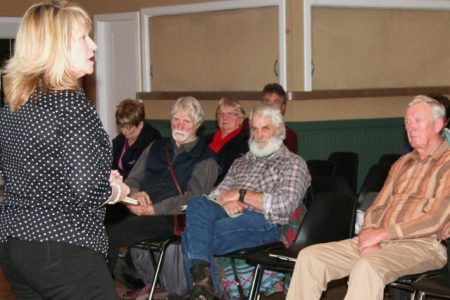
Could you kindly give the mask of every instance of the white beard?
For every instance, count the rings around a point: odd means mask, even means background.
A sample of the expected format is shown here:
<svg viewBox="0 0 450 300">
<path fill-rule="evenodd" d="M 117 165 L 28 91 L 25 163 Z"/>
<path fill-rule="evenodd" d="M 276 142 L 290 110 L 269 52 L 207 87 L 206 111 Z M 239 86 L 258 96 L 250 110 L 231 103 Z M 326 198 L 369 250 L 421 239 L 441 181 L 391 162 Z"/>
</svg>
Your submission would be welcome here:
<svg viewBox="0 0 450 300">
<path fill-rule="evenodd" d="M 179 143 L 183 143 L 188 140 L 193 136 L 193 134 L 189 134 L 183 131 L 174 129 L 172 132 L 172 137 L 175 141 Z"/>
<path fill-rule="evenodd" d="M 281 145 L 283 144 L 283 140 L 277 135 L 276 135 L 271 138 L 263 143 L 259 143 L 255 141 L 251 137 L 249 140 L 249 149 L 251 153 L 258 157 L 262 157 L 267 156 L 275 152 L 280 149 Z"/>
</svg>

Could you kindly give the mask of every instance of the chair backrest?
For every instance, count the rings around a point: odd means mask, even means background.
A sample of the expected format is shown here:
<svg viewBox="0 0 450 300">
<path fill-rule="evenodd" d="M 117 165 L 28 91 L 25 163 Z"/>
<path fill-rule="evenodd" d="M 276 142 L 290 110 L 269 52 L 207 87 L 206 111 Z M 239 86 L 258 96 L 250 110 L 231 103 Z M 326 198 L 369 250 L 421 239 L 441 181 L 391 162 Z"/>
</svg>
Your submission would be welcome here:
<svg viewBox="0 0 450 300">
<path fill-rule="evenodd" d="M 324 176 L 334 176 L 335 174 L 336 164 L 334 161 L 326 160 L 307 160 L 306 162 L 311 176 L 312 178 Z"/>
<path fill-rule="evenodd" d="M 312 178 L 310 190 L 311 189 L 312 198 L 313 200 L 316 194 L 322 193 L 326 193 L 330 192 L 335 193 L 339 193 L 354 194 L 352 189 L 346 178 L 339 176 L 324 176 L 320 177 Z"/>
<path fill-rule="evenodd" d="M 379 164 L 383 164 L 391 166 L 394 163 L 400 158 L 402 154 L 383 154 L 380 158 L 378 162 Z"/>
<path fill-rule="evenodd" d="M 350 194 L 334 193 L 319 193 L 311 203 L 305 217 L 304 221 L 299 230 L 295 243 L 290 247 L 294 251 L 298 251 L 310 245 L 321 243 L 343 240 L 352 237 L 353 233 L 356 208 L 356 196 Z"/>
<path fill-rule="evenodd" d="M 370 192 L 379 192 L 383 186 L 388 174 L 391 165 L 381 164 L 372 165 L 367 174 L 360 189 L 358 196 L 358 206 L 361 207 L 366 198 L 366 195 Z"/>
<path fill-rule="evenodd" d="M 365 196 L 362 202 L 359 206 L 359 209 L 364 212 L 370 207 L 376 198 L 378 196 L 379 192 L 368 192 Z"/>
<path fill-rule="evenodd" d="M 341 176 L 347 179 L 353 191 L 356 192 L 358 168 L 359 157 L 357 153 L 351 152 L 332 152 L 329 157 L 328 160 L 334 161 L 336 164 L 335 176 Z"/>
</svg>

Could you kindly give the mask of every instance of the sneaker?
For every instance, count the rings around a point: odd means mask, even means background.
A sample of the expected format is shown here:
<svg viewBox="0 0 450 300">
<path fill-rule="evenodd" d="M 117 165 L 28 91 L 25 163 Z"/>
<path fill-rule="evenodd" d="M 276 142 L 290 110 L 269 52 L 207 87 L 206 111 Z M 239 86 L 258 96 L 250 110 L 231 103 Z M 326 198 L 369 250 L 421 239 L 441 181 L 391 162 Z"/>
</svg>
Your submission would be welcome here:
<svg viewBox="0 0 450 300">
<path fill-rule="evenodd" d="M 152 285 L 150 283 L 146 285 L 141 289 L 135 290 L 130 290 L 124 293 L 120 296 L 121 299 L 126 300 L 133 300 L 139 297 L 143 296 L 148 295 Z"/>
<path fill-rule="evenodd" d="M 153 295 L 153 300 L 165 300 L 169 299 L 169 293 L 166 291 L 156 288 L 156 289 Z M 147 300 L 149 296 L 149 293 L 144 294 L 146 295 L 139 296 L 134 300 Z"/>
</svg>

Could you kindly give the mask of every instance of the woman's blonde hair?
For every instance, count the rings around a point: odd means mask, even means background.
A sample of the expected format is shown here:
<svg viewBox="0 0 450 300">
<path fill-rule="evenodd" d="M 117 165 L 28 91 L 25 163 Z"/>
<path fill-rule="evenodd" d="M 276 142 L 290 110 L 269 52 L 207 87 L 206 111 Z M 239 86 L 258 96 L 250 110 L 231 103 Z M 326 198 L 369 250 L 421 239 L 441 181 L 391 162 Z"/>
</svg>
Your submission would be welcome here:
<svg viewBox="0 0 450 300">
<path fill-rule="evenodd" d="M 226 106 L 232 107 L 239 116 L 240 117 L 244 118 L 245 116 L 245 111 L 238 100 L 232 98 L 224 97 L 219 100 L 219 103 L 216 110 L 216 117 L 222 108 Z"/>
<path fill-rule="evenodd" d="M 5 100 L 13 111 L 17 110 L 31 98 L 35 91 L 52 91 L 78 89 L 78 79 L 70 70 L 70 51 L 73 27 L 77 25 L 89 31 L 92 27 L 91 19 L 85 10 L 78 6 L 68 4 L 64 1 L 54 1 L 50 3 L 41 3 L 31 6 L 26 12 L 22 20 L 16 37 L 14 54 L 3 70 L 5 74 L 4 79 Z"/>
</svg>

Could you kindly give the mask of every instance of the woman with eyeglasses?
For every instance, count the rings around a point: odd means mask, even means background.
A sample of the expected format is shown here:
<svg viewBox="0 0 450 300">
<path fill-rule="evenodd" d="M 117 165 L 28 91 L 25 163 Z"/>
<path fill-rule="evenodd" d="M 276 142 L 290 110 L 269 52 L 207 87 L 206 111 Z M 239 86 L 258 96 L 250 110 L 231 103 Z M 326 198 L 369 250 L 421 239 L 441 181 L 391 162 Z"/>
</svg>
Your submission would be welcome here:
<svg viewBox="0 0 450 300">
<path fill-rule="evenodd" d="M 222 170 L 221 174 L 216 182 L 216 185 L 222 181 L 234 160 L 248 152 L 248 131 L 242 130 L 242 126 L 245 116 L 245 112 L 238 100 L 231 99 L 227 97 L 220 99 L 216 112 L 216 114 L 218 129 L 215 133 L 209 134 L 205 136 L 205 141 L 217 156 L 222 164 Z"/>
<path fill-rule="evenodd" d="M 126 179 L 129 173 L 145 148 L 154 140 L 161 138 L 161 133 L 145 120 L 145 110 L 144 105 L 141 100 L 125 99 L 119 103 L 116 109 L 115 117 L 117 126 L 120 132 L 112 142 L 113 144 L 113 168 L 119 171 L 122 176 Z"/>
</svg>

